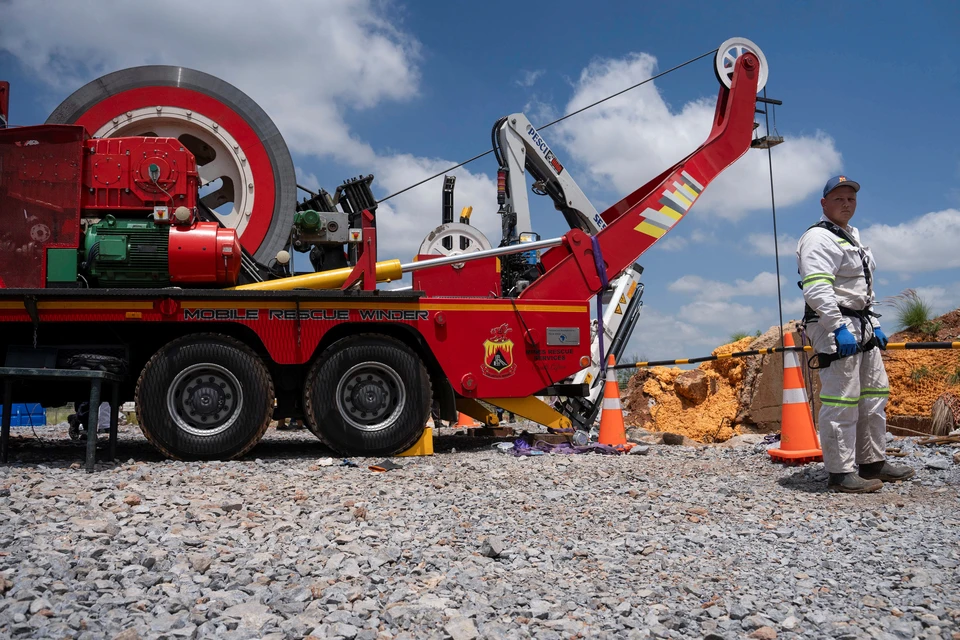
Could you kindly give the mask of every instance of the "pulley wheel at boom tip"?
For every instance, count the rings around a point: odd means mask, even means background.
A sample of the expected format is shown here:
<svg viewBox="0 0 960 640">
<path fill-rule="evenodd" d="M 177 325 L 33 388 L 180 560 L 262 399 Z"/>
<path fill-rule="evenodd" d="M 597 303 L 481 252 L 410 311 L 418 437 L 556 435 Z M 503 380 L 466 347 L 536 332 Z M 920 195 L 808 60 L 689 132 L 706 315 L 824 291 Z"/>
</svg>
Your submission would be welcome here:
<svg viewBox="0 0 960 640">
<path fill-rule="evenodd" d="M 157 65 L 130 68 L 110 73 L 85 85 L 65 99 L 47 119 L 47 124 L 82 124 L 93 137 L 144 136 L 176 137 L 197 157 L 197 169 L 204 186 L 220 180 L 220 188 L 203 196 L 202 201 L 217 214 L 224 226 L 236 229 L 241 243 L 260 263 L 266 263 L 285 247 L 296 207 L 296 178 L 290 153 L 277 128 L 266 113 L 248 96 L 232 85 L 209 74 L 182 67 Z"/>
<path fill-rule="evenodd" d="M 744 52 L 750 52 L 757 56 L 760 66 L 757 88 L 758 93 L 763 90 L 767 81 L 769 70 L 766 58 L 758 46 L 750 40 L 742 37 L 734 37 L 723 42 L 717 51 L 715 57 L 714 70 L 717 78 L 727 89 L 731 88 L 733 73 L 736 61 Z"/>
</svg>

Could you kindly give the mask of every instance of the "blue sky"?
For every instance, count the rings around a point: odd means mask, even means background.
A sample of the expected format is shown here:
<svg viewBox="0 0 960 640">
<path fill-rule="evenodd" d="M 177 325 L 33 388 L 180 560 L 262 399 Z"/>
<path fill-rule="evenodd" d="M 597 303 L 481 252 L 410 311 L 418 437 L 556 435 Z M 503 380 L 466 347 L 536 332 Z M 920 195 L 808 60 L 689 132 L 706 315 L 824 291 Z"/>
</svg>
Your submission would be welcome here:
<svg viewBox="0 0 960 640">
<path fill-rule="evenodd" d="M 787 142 L 773 150 L 785 319 L 800 313 L 794 254 L 796 238 L 818 218 L 820 190 L 827 177 L 841 172 L 862 182 L 855 221 L 877 256 L 879 298 L 916 287 L 939 312 L 960 306 L 960 119 L 956 118 L 960 97 L 960 6 L 956 3 L 728 3 L 552 2 L 546 5 L 505 2 L 381 2 L 357 0 L 286 2 L 266 11 L 262 2 L 231 0 L 171 1 L 159 12 L 142 3 L 0 0 L 0 77 L 11 81 L 12 123 L 38 124 L 73 90 L 104 73 L 141 64 L 180 64 L 219 76 L 246 92 L 268 112 L 288 142 L 302 183 L 333 190 L 344 178 L 374 172 L 376 194 L 383 196 L 488 148 L 491 124 L 500 116 L 523 110 L 536 125 L 709 50 L 731 36 L 748 37 L 761 47 L 771 68 L 767 95 L 783 100 L 776 126 Z M 638 260 L 645 268 L 645 311 L 627 351 L 650 359 L 703 355 L 736 331 L 765 330 L 778 320 L 766 154 L 753 150 L 712 185 L 687 218 Z M 544 137 L 600 211 L 697 146 L 707 132 L 718 87 L 709 58 L 544 131 Z M 379 211 L 384 234 L 380 256 L 410 259 L 426 233 L 440 222 L 439 179 L 387 203 Z M 499 240 L 493 160 L 489 155 L 458 172 L 457 206 L 474 205 L 474 223 L 496 244 Z M 545 238 L 565 232 L 563 217 L 533 197 L 535 229 Z"/>
</svg>

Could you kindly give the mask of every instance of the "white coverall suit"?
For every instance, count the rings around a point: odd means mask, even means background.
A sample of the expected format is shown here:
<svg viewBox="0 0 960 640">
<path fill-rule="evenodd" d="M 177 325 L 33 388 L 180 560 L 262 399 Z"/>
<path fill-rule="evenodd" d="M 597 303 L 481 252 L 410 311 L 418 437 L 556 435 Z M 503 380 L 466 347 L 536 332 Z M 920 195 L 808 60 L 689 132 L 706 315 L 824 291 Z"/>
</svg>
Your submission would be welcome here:
<svg viewBox="0 0 960 640">
<path fill-rule="evenodd" d="M 885 460 L 886 406 L 889 394 L 888 380 L 879 349 L 873 349 L 833 361 L 819 371 L 821 384 L 819 422 L 819 432 L 826 471 L 830 473 L 856 472 L 856 466 Z M 860 345 L 865 345 L 872 337 L 879 322 L 872 316 L 866 316 L 866 321 L 841 314 L 840 306 L 859 311 L 869 310 L 874 302 L 874 293 L 865 273 L 864 260 L 872 274 L 876 265 L 869 248 L 860 245 L 858 229 L 849 225 L 844 229 L 855 241 L 854 245 L 826 229 L 815 227 L 806 231 L 798 243 L 797 256 L 805 303 L 815 311 L 818 317 L 807 321 L 807 329 L 815 353 L 837 353 L 837 347 L 833 331 L 844 324 Z M 820 220 L 830 221 L 823 215 Z"/>
</svg>

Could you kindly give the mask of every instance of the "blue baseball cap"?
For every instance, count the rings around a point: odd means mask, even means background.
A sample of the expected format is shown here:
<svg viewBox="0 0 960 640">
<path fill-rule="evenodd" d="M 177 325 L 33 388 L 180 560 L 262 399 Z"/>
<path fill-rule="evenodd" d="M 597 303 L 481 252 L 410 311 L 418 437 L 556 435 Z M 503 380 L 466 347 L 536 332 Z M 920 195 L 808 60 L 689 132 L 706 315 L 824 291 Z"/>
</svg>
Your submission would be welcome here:
<svg viewBox="0 0 960 640">
<path fill-rule="evenodd" d="M 853 188 L 856 193 L 860 190 L 860 184 L 857 182 L 850 179 L 843 175 L 839 175 L 829 179 L 825 185 L 823 191 L 823 197 L 826 197 L 828 193 L 840 186 L 848 186 Z"/>
</svg>

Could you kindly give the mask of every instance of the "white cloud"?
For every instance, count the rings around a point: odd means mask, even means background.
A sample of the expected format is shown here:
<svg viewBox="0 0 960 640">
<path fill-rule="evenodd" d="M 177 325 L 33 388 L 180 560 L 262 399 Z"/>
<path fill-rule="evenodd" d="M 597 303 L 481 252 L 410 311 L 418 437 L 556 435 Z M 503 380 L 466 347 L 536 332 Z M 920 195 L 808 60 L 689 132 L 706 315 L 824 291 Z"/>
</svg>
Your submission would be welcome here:
<svg viewBox="0 0 960 640">
<path fill-rule="evenodd" d="M 704 355 L 717 346 L 726 342 L 726 336 L 722 333 L 707 333 L 702 327 L 698 327 L 674 315 L 661 312 L 648 305 L 644 305 L 636 327 L 625 351 L 625 356 L 637 356 L 645 360 L 676 359 Z"/>
<path fill-rule="evenodd" d="M 714 114 L 715 100 L 706 98 L 690 102 L 677 109 L 671 109 L 651 82 L 556 125 L 560 141 L 588 172 L 588 176 L 598 184 L 624 194 L 631 192 L 699 146 L 709 133 Z M 784 135 L 787 142 L 773 149 L 777 201 L 782 206 L 794 205 L 816 191 L 828 177 L 840 170 L 841 158 L 831 137 L 819 132 L 813 136 Z M 764 153 L 753 149 L 720 175 L 707 190 L 698 204 L 699 211 L 710 211 L 725 219 L 736 220 L 755 210 L 770 210 L 768 159 Z M 632 54 L 622 59 L 601 59 L 584 69 L 575 85 L 575 93 L 566 108 L 566 113 L 578 109 L 653 75 L 656 70 L 656 58 L 647 54 Z M 712 78 L 704 73 L 704 89 L 710 88 Z"/>
<path fill-rule="evenodd" d="M 522 70 L 520 79 L 516 80 L 516 84 L 522 87 L 530 87 L 534 85 L 539 78 L 543 75 L 545 71 L 541 69 L 536 70 Z"/>
<path fill-rule="evenodd" d="M 659 241 L 654 245 L 654 249 L 672 252 L 683 250 L 698 244 L 706 244 L 710 245 L 718 242 L 716 235 L 705 231 L 701 229 L 694 229 L 688 236 L 672 235 L 677 232 L 675 231 Z"/>
<path fill-rule="evenodd" d="M 919 298 L 929 306 L 936 317 L 960 307 L 960 281 L 939 285 L 918 286 L 913 288 Z M 895 325 L 897 315 L 895 306 L 890 299 L 884 298 L 879 303 L 888 310 L 883 313 L 885 324 Z"/>
<path fill-rule="evenodd" d="M 653 247 L 658 250 L 674 252 L 684 250 L 690 244 L 690 240 L 686 237 L 669 235 L 657 242 Z"/>
<path fill-rule="evenodd" d="M 546 124 L 555 120 L 560 116 L 555 106 L 550 102 L 542 99 L 537 95 L 533 95 L 523 107 L 523 112 L 534 125 L 538 127 L 542 124 Z"/>
<path fill-rule="evenodd" d="M 696 275 L 685 275 L 668 285 L 669 291 L 694 295 L 704 301 L 719 301 L 742 296 L 776 296 L 777 290 L 777 279 L 775 274 L 768 272 L 761 272 L 751 280 L 736 279 L 733 284 L 710 280 Z M 786 280 L 781 277 L 781 286 L 786 285 Z"/>
<path fill-rule="evenodd" d="M 929 304 L 936 314 L 943 313 L 945 309 L 948 296 L 947 288 L 937 285 L 917 287 L 915 290 L 919 298 Z M 949 309 L 956 308 L 950 305 Z"/>
<path fill-rule="evenodd" d="M 168 0 L 161 10 L 146 13 L 144 4 L 110 0 L 97 4 L 95 28 L 76 28 L 90 23 L 90 4 L 49 0 L 13 0 L 4 4 L 1 47 L 16 56 L 36 77 L 67 93 L 97 76 L 118 69 L 147 64 L 181 65 L 204 71 L 230 82 L 252 97 L 277 124 L 293 152 L 329 155 L 342 161 L 361 163 L 372 160 L 372 148 L 351 134 L 343 119 L 344 110 L 371 108 L 385 101 L 404 100 L 417 95 L 419 83 L 419 42 L 393 26 L 398 21 L 385 9 L 389 5 L 371 0 L 286 1 L 280 9 L 268 10 L 260 1 L 206 0 L 200 8 L 193 0 Z"/>
<path fill-rule="evenodd" d="M 378 237 L 389 247 L 390 255 L 380 254 L 384 257 L 399 257 L 404 263 L 413 257 L 427 233 L 441 223 L 441 182 L 437 180 L 420 188 L 413 189 L 380 205 L 377 211 Z M 465 206 L 474 206 L 471 222 L 496 246 L 500 237 L 500 217 L 496 215 L 496 185 L 493 179 L 483 174 L 471 174 L 461 168 L 449 174 L 457 176 L 455 195 L 455 220 L 459 221 L 459 212 Z M 425 177 L 443 170 L 452 164 L 445 160 L 418 158 L 408 154 L 377 158 L 373 166 L 380 189 L 391 192 L 401 189 Z"/>
<path fill-rule="evenodd" d="M 26 68 L 64 97 L 95 77 L 118 69 L 147 64 L 180 65 L 209 73 L 238 87 L 265 110 L 278 127 L 299 166 L 306 156 L 326 157 L 344 165 L 344 176 L 355 170 L 376 173 L 374 188 L 382 197 L 456 163 L 449 160 L 380 152 L 348 127 L 346 114 L 416 97 L 419 92 L 420 43 L 395 25 L 401 23 L 391 4 L 373 0 L 290 0 L 274 11 L 253 0 L 207 0 L 201 10 L 208 19 L 184 20 L 183 15 L 196 15 L 199 7 L 191 0 L 171 0 L 150 16 L 150 29 L 144 29 L 144 4 L 105 0 L 98 8 L 96 28 L 77 29 L 76 25 L 89 23 L 89 6 L 83 3 L 42 0 L 14 0 L 4 4 L 0 35 L 0 50 L 10 51 Z M 440 223 L 441 197 L 439 180 L 380 205 L 377 231 L 392 257 L 412 258 L 426 233 Z M 495 202 L 495 184 L 487 177 L 459 169 L 457 189 L 457 204 L 473 204 L 479 213 L 473 218 L 495 243 L 500 239 L 499 218 L 483 208 Z M 316 177 L 297 166 L 298 179 L 311 189 L 321 186 Z"/>
<path fill-rule="evenodd" d="M 715 348 L 728 342 L 733 333 L 744 332 L 751 334 L 758 330 L 764 332 L 778 324 L 780 318 L 773 298 L 769 306 L 759 308 L 726 301 L 697 301 L 682 307 L 677 314 L 664 313 L 645 304 L 639 320 L 625 353 L 629 355 L 637 355 L 646 360 L 659 360 L 706 356 Z M 784 298 L 783 317 L 785 321 L 802 317 L 803 302 L 801 297 Z"/>
<path fill-rule="evenodd" d="M 294 166 L 298 184 L 302 185 L 307 188 L 319 193 L 321 186 L 319 180 L 315 174 L 307 171 L 300 166 Z M 301 196 L 304 194 L 300 193 L 298 194 Z"/>
<path fill-rule="evenodd" d="M 866 245 L 871 247 L 877 261 L 879 272 L 891 271 L 906 274 L 934 271 L 960 267 L 960 252 L 957 247 L 960 236 L 960 210 L 948 209 L 943 211 L 928 213 L 896 225 L 875 224 L 861 230 L 861 238 Z"/>
<path fill-rule="evenodd" d="M 747 236 L 747 246 L 752 253 L 761 256 L 769 256 L 771 257 L 775 255 L 775 247 L 772 233 L 754 233 Z M 795 255 L 798 239 L 788 234 L 781 233 L 778 237 L 778 246 L 781 259 L 786 256 L 793 260 Z"/>
<path fill-rule="evenodd" d="M 707 232 L 701 229 L 694 229 L 690 235 L 691 242 L 699 244 L 715 244 L 717 241 L 715 234 Z"/>
<path fill-rule="evenodd" d="M 783 312 L 785 321 L 789 319 L 801 319 L 804 313 L 805 306 L 805 302 L 801 295 L 797 297 L 789 297 L 783 300 Z"/>
<path fill-rule="evenodd" d="M 701 325 L 707 325 L 715 329 L 726 330 L 728 335 L 732 331 L 747 330 L 755 325 L 758 321 L 758 313 L 753 307 L 732 302 L 717 300 L 712 301 L 704 300 L 698 300 L 680 308 L 680 317 L 694 324 Z"/>
</svg>

